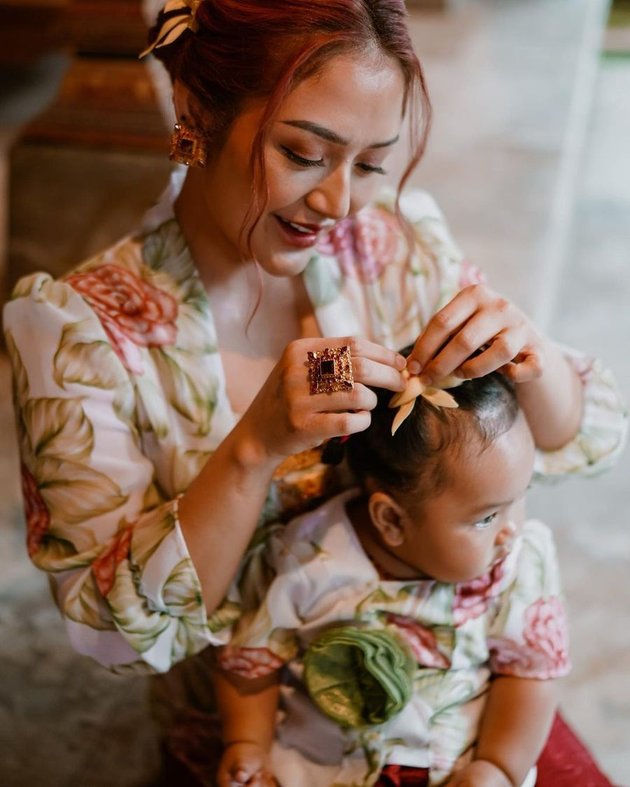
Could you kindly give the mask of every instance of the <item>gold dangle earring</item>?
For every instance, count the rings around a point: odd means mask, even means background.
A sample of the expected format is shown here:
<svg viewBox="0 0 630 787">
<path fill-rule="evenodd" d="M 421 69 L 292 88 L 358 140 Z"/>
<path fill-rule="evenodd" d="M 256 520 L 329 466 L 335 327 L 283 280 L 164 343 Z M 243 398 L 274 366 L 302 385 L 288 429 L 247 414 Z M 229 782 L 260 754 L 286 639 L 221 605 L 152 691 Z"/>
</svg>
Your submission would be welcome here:
<svg viewBox="0 0 630 787">
<path fill-rule="evenodd" d="M 204 138 L 198 130 L 188 125 L 182 120 L 175 124 L 174 130 L 171 139 L 170 151 L 169 156 L 170 160 L 189 166 L 202 168 L 206 166 L 206 147 Z"/>
</svg>

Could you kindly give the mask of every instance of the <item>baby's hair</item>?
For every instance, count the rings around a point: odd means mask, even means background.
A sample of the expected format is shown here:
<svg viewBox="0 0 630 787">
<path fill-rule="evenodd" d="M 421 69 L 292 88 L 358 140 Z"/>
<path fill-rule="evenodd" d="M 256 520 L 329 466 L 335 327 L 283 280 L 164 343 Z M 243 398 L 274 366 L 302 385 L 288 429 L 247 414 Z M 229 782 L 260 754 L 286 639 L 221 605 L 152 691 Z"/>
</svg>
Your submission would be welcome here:
<svg viewBox="0 0 630 787">
<path fill-rule="evenodd" d="M 454 449 L 457 455 L 463 455 L 472 446 L 483 450 L 513 425 L 520 410 L 513 386 L 501 373 L 495 372 L 486 376 L 466 381 L 449 391 L 458 403 L 458 408 L 438 408 L 421 397 L 417 399 L 412 412 L 392 437 L 391 432 L 392 422 L 397 410 L 387 407 L 393 393 L 384 389 L 374 389 L 379 402 L 372 412 L 371 425 L 364 431 L 351 435 L 346 444 L 346 454 L 349 466 L 357 482 L 366 489 L 369 481 L 395 497 L 397 493 L 419 495 L 421 500 L 425 490 L 440 492 L 448 480 L 448 469 L 442 457 L 447 449 Z"/>
</svg>

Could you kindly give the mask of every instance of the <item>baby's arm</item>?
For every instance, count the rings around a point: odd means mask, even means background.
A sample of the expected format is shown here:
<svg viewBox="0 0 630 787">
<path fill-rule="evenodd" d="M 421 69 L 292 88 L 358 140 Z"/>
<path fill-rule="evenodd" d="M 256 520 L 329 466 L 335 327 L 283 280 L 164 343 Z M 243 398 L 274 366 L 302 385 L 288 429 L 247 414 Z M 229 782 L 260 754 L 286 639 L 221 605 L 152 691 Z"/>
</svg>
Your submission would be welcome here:
<svg viewBox="0 0 630 787">
<path fill-rule="evenodd" d="M 276 784 L 269 765 L 268 755 L 274 736 L 279 693 L 279 672 L 276 670 L 264 676 L 252 679 L 242 677 L 217 668 L 214 675 L 214 681 L 222 727 L 224 750 L 217 776 L 218 787 L 230 787 L 234 785 L 247 785 L 251 787 L 269 787 Z"/>
<path fill-rule="evenodd" d="M 481 722 L 475 760 L 452 776 L 447 787 L 520 787 L 530 769 L 536 762 L 548 737 L 557 707 L 556 685 L 554 680 L 543 680 L 504 676 L 494 677 L 490 687 L 486 707 Z"/>
</svg>

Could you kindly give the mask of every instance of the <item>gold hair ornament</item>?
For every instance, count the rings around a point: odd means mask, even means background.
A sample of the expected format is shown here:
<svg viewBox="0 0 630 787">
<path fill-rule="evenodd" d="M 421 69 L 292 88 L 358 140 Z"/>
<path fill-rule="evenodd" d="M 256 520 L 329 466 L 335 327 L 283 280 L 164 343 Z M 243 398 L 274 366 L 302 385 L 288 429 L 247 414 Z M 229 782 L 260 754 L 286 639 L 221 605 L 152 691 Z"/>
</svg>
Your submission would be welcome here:
<svg viewBox="0 0 630 787">
<path fill-rule="evenodd" d="M 419 377 L 410 375 L 408 371 L 404 369 L 403 374 L 407 380 L 405 390 L 394 395 L 391 399 L 388 406 L 391 408 L 398 407 L 398 411 L 394 417 L 391 429 L 392 437 L 410 414 L 414 408 L 417 397 L 421 396 L 435 407 L 458 408 L 458 403 L 451 394 L 443 389 L 448 388 L 454 388 L 461 384 L 464 380 L 453 375 L 446 376 L 429 386 L 422 383 Z"/>
<path fill-rule="evenodd" d="M 144 57 L 155 49 L 172 44 L 186 29 L 196 33 L 199 27 L 195 17 L 197 10 L 203 0 L 167 0 L 163 10 L 164 14 L 173 13 L 164 22 L 154 42 L 141 53 L 139 57 Z"/>
</svg>

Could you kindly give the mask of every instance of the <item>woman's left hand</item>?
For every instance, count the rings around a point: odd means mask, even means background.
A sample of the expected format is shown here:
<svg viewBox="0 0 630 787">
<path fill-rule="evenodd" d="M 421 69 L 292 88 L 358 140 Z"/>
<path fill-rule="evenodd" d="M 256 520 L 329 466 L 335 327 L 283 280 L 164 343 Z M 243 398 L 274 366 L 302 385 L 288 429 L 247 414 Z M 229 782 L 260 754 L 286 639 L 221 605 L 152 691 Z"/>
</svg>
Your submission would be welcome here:
<svg viewBox="0 0 630 787">
<path fill-rule="evenodd" d="M 483 376 L 498 369 L 516 384 L 535 380 L 542 375 L 544 341 L 532 323 L 518 307 L 483 284 L 475 284 L 462 289 L 450 302 L 434 314 L 417 340 L 408 360 L 407 367 L 412 374 L 420 373 L 423 382 L 429 383 L 454 373 L 458 376 L 469 379 Z"/>
</svg>

